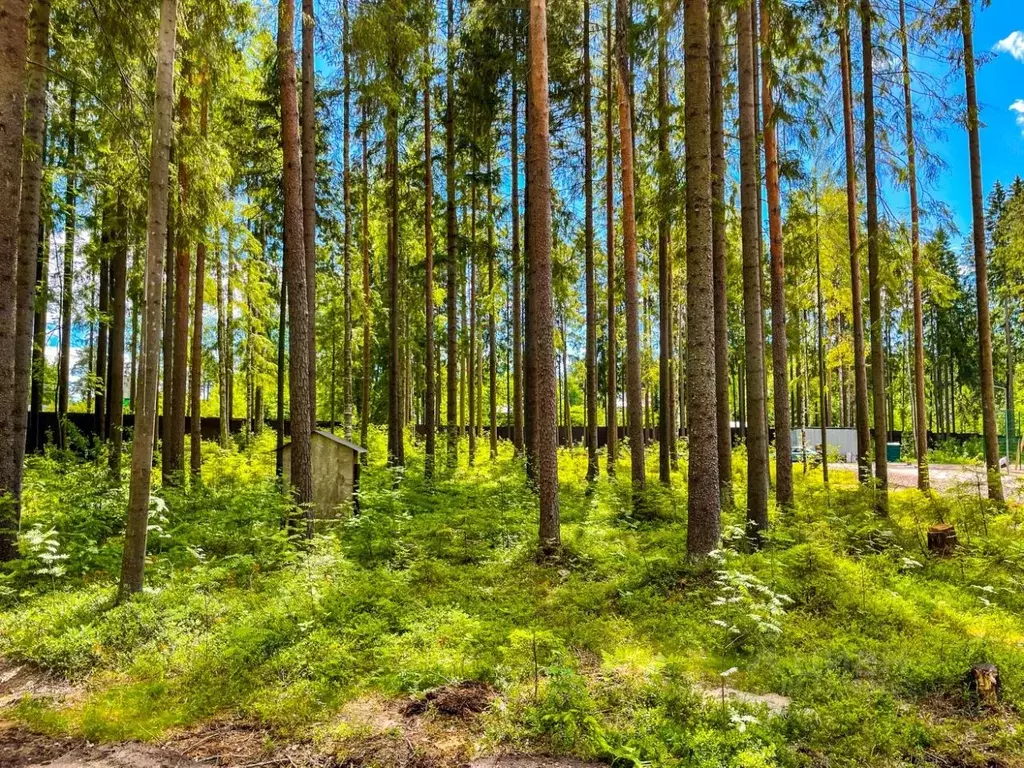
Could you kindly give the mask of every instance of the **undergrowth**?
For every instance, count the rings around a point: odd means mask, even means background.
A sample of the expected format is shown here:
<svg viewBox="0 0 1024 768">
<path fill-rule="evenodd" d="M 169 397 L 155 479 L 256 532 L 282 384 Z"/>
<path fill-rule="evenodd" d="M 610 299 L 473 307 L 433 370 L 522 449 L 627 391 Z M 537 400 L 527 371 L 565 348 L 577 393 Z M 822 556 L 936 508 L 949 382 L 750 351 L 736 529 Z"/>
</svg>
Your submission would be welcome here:
<svg viewBox="0 0 1024 768">
<path fill-rule="evenodd" d="M 25 699 L 16 715 L 37 728 L 100 740 L 149 739 L 223 713 L 251 719 L 286 733 L 328 732 L 342 705 L 363 695 L 408 696 L 454 681 L 483 681 L 498 691 L 500 703 L 484 714 L 487 741 L 508 749 L 541 750 L 630 765 L 763 766 L 955 764 L 1012 765 L 1024 748 L 1016 713 L 1024 701 L 1024 518 L 1016 505 L 997 509 L 968 491 L 930 498 L 915 491 L 893 492 L 890 519 L 880 519 L 851 474 L 836 473 L 826 489 L 819 469 L 797 477 L 797 508 L 772 516 L 772 531 L 762 551 L 749 553 L 743 526 L 744 456 L 736 452 L 737 509 L 724 512 L 724 547 L 705 563 L 690 564 L 685 555 L 685 455 L 669 489 L 656 488 L 634 516 L 625 463 L 615 479 L 587 485 L 585 450 L 562 451 L 560 461 L 564 553 L 556 563 L 539 563 L 536 550 L 536 502 L 508 445 L 492 463 L 483 450 L 470 468 L 463 443 L 460 467 L 427 485 L 418 445 L 400 479 L 382 465 L 384 435 L 374 432 L 357 515 L 319 524 L 313 542 L 300 541 L 283 523 L 290 511 L 274 478 L 273 436 L 266 434 L 243 450 L 204 445 L 204 475 L 187 490 L 155 486 L 146 591 L 125 605 L 114 607 L 126 490 L 95 464 L 57 453 L 30 458 L 25 485 L 23 556 L 0 576 L 0 655 L 38 664 L 88 684 L 85 695 L 62 707 Z M 995 712 L 983 710 L 964 688 L 968 668 L 979 661 L 999 665 L 1004 705 Z M 953 558 L 935 559 L 926 552 L 924 530 L 938 520 L 956 524 L 962 546 Z M 789 697 L 785 713 L 717 697 L 723 686 Z"/>
</svg>

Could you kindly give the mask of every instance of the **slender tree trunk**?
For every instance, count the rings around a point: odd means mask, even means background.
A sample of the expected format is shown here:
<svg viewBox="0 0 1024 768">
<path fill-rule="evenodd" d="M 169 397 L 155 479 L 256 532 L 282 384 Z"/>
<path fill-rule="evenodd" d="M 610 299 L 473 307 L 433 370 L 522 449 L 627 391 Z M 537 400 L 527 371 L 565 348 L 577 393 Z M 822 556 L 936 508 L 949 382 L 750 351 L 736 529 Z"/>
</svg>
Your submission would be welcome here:
<svg viewBox="0 0 1024 768">
<path fill-rule="evenodd" d="M 119 190 L 116 194 L 113 252 L 111 262 L 111 320 L 108 383 L 108 404 L 110 444 L 109 457 L 109 472 L 116 481 L 120 481 L 123 438 L 125 325 L 126 305 L 128 234 L 123 192 Z"/>
<path fill-rule="evenodd" d="M 12 488 L 16 499 L 20 499 L 23 462 L 28 432 L 28 413 L 26 406 L 32 381 L 33 321 L 37 305 L 36 288 L 40 247 L 41 222 L 42 172 L 45 149 L 47 68 L 48 64 L 50 0 L 35 0 L 31 5 L 28 26 L 29 45 L 27 50 L 28 66 L 25 73 L 24 132 L 22 151 L 20 210 L 18 215 L 16 281 L 16 312 L 14 345 L 13 428 L 13 460 L 15 469 Z M 33 417 L 38 420 L 38 412 L 33 408 Z"/>
<path fill-rule="evenodd" d="M 827 431 L 830 419 L 829 396 L 825 363 L 825 329 L 826 321 L 821 278 L 821 257 L 819 219 L 819 200 L 817 184 L 817 178 L 815 178 L 815 247 L 817 338 L 819 390 L 819 411 L 823 477 L 823 482 L 827 486 L 829 481 L 828 452 L 828 436 Z"/>
<path fill-rule="evenodd" d="M 203 324 L 205 304 L 204 299 L 206 272 L 206 230 L 205 211 L 201 211 L 202 219 L 199 224 L 199 239 L 196 247 L 195 286 L 193 305 L 193 316 L 190 383 L 191 416 L 190 429 L 190 469 L 194 478 L 200 478 L 202 459 L 202 441 L 201 422 L 202 400 Z M 200 133 L 204 141 L 208 135 L 209 91 L 204 86 L 200 114 Z M 262 422 L 262 412 L 259 417 Z"/>
<path fill-rule="evenodd" d="M 607 471 L 610 476 L 615 476 L 618 440 L 617 348 L 615 275 L 614 176 L 614 143 L 613 124 L 614 84 L 612 72 L 614 55 L 612 39 L 613 29 L 612 14 L 613 0 L 608 0 L 606 19 L 606 120 L 605 128 L 606 142 L 606 207 L 607 303 L 608 329 L 607 352 L 608 365 L 607 376 L 607 406 L 606 410 L 607 432 Z"/>
<path fill-rule="evenodd" d="M 849 24 L 849 0 L 842 0 L 839 28 L 840 58 L 843 96 L 844 130 L 846 165 L 847 219 L 850 257 L 854 359 L 854 404 L 858 451 L 858 474 L 861 483 L 867 483 L 871 475 L 869 411 L 861 279 L 860 252 L 857 205 L 857 165 L 854 133 L 853 92 Z"/>
<path fill-rule="evenodd" d="M 999 466 L 998 426 L 996 420 L 987 262 L 982 180 L 978 105 L 975 72 L 973 37 L 972 6 L 971 0 L 960 0 L 961 23 L 964 46 L 964 65 L 967 105 L 967 118 L 970 160 L 972 204 L 972 216 L 978 322 L 980 379 L 986 466 L 988 471 L 988 495 L 991 500 L 1002 504 L 1004 498 Z"/>
<path fill-rule="evenodd" d="M 398 162 L 399 122 L 397 109 L 390 105 L 386 128 L 386 142 L 389 155 L 390 186 L 388 192 L 388 203 L 390 236 L 388 242 L 387 267 L 389 318 L 388 400 L 389 410 L 388 433 L 388 460 L 390 466 L 404 466 L 404 424 L 402 402 L 401 350 L 400 323 L 401 318 L 399 268 L 399 173 Z"/>
<path fill-rule="evenodd" d="M 156 81 L 147 212 L 147 255 L 145 275 L 145 335 L 142 353 L 142 378 L 132 451 L 132 466 L 121 575 L 118 593 L 119 603 L 142 590 L 147 538 L 149 503 L 156 415 L 160 328 L 162 315 L 161 284 L 167 223 L 165 217 L 168 207 L 170 149 L 173 129 L 172 104 L 174 93 L 173 77 L 177 11 L 177 0 L 162 0 L 161 5 L 157 57 Z"/>
<path fill-rule="evenodd" d="M 885 365 L 883 348 L 882 301 L 879 244 L 879 234 L 873 63 L 872 14 L 871 0 L 861 0 L 864 109 L 864 142 L 868 247 L 869 299 L 872 390 L 874 421 L 875 473 L 877 488 L 875 505 L 879 514 L 888 514 L 887 468 L 886 446 L 888 433 L 885 402 Z"/>
<path fill-rule="evenodd" d="M 276 397 L 277 401 L 276 422 L 276 473 L 279 478 L 283 476 L 284 417 L 286 348 L 285 342 L 287 327 L 287 290 L 286 269 L 283 262 L 280 278 L 280 295 L 278 332 Z"/>
<path fill-rule="evenodd" d="M 188 355 L 188 321 L 191 261 L 188 228 L 185 218 L 189 193 L 189 169 L 185 161 L 185 152 L 181 150 L 178 154 L 178 171 L 180 224 L 178 228 L 176 244 L 174 322 L 171 397 L 170 403 L 165 405 L 164 461 L 162 471 L 165 484 L 179 482 L 184 466 L 184 425 L 186 410 Z M 190 130 L 191 102 L 188 91 L 191 84 L 191 68 L 187 60 L 182 67 L 183 82 L 179 98 L 178 111 L 180 131 L 183 137 Z"/>
<path fill-rule="evenodd" d="M 590 45 L 591 41 L 590 22 L 591 6 L 589 0 L 584 0 L 583 9 L 584 146 L 585 262 L 586 303 L 585 396 L 586 409 L 585 442 L 588 450 L 587 481 L 594 482 L 599 476 L 597 426 L 597 305 L 594 252 L 593 189 L 592 88 Z"/>
<path fill-rule="evenodd" d="M 98 382 L 94 400 L 94 410 L 96 434 L 101 441 L 106 440 L 106 419 L 107 359 L 110 317 L 109 294 L 110 285 L 111 237 L 113 206 L 109 199 L 105 199 L 102 208 L 101 252 L 99 262 L 99 296 L 97 309 L 99 318 L 96 348 L 95 376 Z"/>
<path fill-rule="evenodd" d="M 279 0 L 278 61 L 282 122 L 285 267 L 289 289 L 289 368 L 291 452 L 290 480 L 298 505 L 306 505 L 312 501 L 312 476 L 310 434 L 315 416 L 312 392 L 316 381 L 312 379 L 309 358 L 312 349 L 309 313 L 312 309 L 307 284 L 307 261 L 305 256 L 304 211 L 302 199 L 302 175 L 299 138 L 299 113 L 295 67 L 294 36 L 294 0 Z M 312 520 L 307 506 L 306 535 L 312 537 Z"/>
<path fill-rule="evenodd" d="M 64 243 L 64 259 L 62 281 L 60 348 L 58 376 L 58 398 L 57 405 L 59 446 L 67 448 L 66 431 L 66 422 L 69 404 L 70 386 L 72 314 L 74 263 L 76 232 L 76 217 L 77 197 L 76 188 L 77 100 L 77 90 L 73 83 L 70 87 L 67 138 Z"/>
<path fill-rule="evenodd" d="M 728 508 L 733 506 L 731 418 L 729 396 L 727 277 L 725 177 L 726 173 L 723 79 L 723 0 L 709 0 L 709 53 L 711 144 L 712 240 L 714 307 L 717 450 L 719 473 L 721 507 Z"/>
<path fill-rule="evenodd" d="M 308 345 L 307 357 L 309 385 L 309 413 L 312 429 L 316 428 L 316 263 L 316 153 L 315 62 L 314 48 L 316 24 L 314 9 L 314 0 L 302 0 L 302 83 L 300 128 L 301 132 L 301 192 L 303 231 L 303 248 L 305 260 L 305 279 L 307 315 L 306 341 Z"/>
<path fill-rule="evenodd" d="M 688 381 L 687 426 L 689 437 L 687 554 L 691 558 L 702 558 L 718 547 L 721 536 L 717 443 L 715 345 L 712 244 L 711 136 L 709 60 L 709 37 L 707 0 L 692 0 L 684 5 L 686 169 L 687 281 L 687 377 Z"/>
<path fill-rule="evenodd" d="M 659 479 L 662 484 L 668 486 L 671 480 L 670 436 L 671 426 L 668 418 L 672 387 L 670 370 L 671 364 L 671 274 L 669 246 L 669 233 L 670 229 L 667 176 L 670 161 L 668 145 L 668 79 L 667 40 L 670 15 L 667 0 L 660 0 L 658 34 L 658 153 L 659 175 L 658 250 L 659 344 L 659 408 L 658 431 L 659 453 Z"/>
<path fill-rule="evenodd" d="M 370 192 L 368 162 L 368 118 L 365 97 L 363 103 L 362 148 L 361 156 L 363 181 L 362 208 L 362 230 L 361 237 L 363 312 L 362 320 L 363 333 L 361 400 L 360 426 L 361 430 L 361 445 L 366 446 L 368 441 L 368 430 L 370 415 L 370 394 L 372 386 L 371 351 L 372 300 L 371 291 L 369 245 L 369 196 Z M 363 452 L 362 460 L 365 464 L 367 455 Z"/>
<path fill-rule="evenodd" d="M 496 256 L 494 238 L 494 214 L 492 168 L 493 146 L 488 149 L 487 173 L 488 183 L 487 197 L 488 217 L 488 327 L 489 353 L 489 423 L 490 457 L 492 461 L 496 460 L 498 453 L 497 430 L 497 360 L 496 337 L 495 282 L 495 264 Z"/>
<path fill-rule="evenodd" d="M 446 231 L 447 267 L 446 280 L 447 348 L 446 352 L 447 364 L 447 467 L 454 469 L 458 463 L 458 380 L 457 255 L 458 248 L 457 237 L 455 155 L 454 52 L 453 48 L 454 30 L 454 0 L 447 0 L 447 46 L 445 140 L 446 212 Z"/>
<path fill-rule="evenodd" d="M 524 449 L 523 400 L 522 321 L 523 308 L 522 293 L 522 265 L 520 256 L 519 163 L 519 110 L 518 33 L 513 38 L 513 62 L 510 74 L 511 84 L 511 174 L 512 262 L 512 336 L 513 358 L 513 443 L 516 456 L 521 456 Z"/>
<path fill-rule="evenodd" d="M 790 413 L 789 404 L 788 349 L 786 326 L 785 276 L 779 155 L 774 97 L 774 74 L 770 48 L 774 37 L 767 0 L 760 0 L 761 83 L 762 94 L 765 165 L 765 184 L 767 189 L 771 264 L 772 368 L 773 375 L 776 459 L 776 502 L 784 507 L 793 504 L 792 464 L 790 441 Z"/>
<path fill-rule="evenodd" d="M 548 68 L 546 0 L 530 0 L 528 90 L 529 105 L 527 127 L 528 200 L 529 224 L 527 231 L 530 276 L 531 316 L 528 329 L 533 338 L 531 346 L 535 359 L 534 374 L 534 457 L 536 465 L 540 505 L 539 535 L 541 552 L 549 557 L 560 548 L 555 365 L 553 342 L 553 307 L 551 241 L 551 172 L 549 142 Z"/>
<path fill-rule="evenodd" d="M 767 497 L 769 473 L 765 414 L 766 406 L 764 367 L 765 362 L 761 280 L 761 266 L 758 224 L 760 206 L 755 99 L 753 13 L 753 0 L 742 0 L 737 16 L 737 36 L 739 71 L 739 121 L 740 141 L 741 209 L 745 349 L 744 364 L 746 438 L 748 458 L 747 487 L 747 525 L 755 543 L 759 543 L 768 526 Z"/>
<path fill-rule="evenodd" d="M 469 465 L 474 467 L 476 454 L 477 423 L 476 418 L 477 409 L 476 390 L 477 338 L 476 303 L 476 249 L 477 195 L 478 189 L 477 180 L 478 170 L 475 166 L 472 172 L 471 193 L 470 238 L 468 252 L 469 268 L 468 289 L 469 297 L 468 301 L 469 309 L 467 368 L 469 415 L 468 456 Z"/>
<path fill-rule="evenodd" d="M 917 190 L 916 145 L 914 130 L 905 0 L 900 0 L 899 5 L 906 135 L 906 143 L 908 162 L 908 184 L 910 193 L 912 269 L 914 370 L 914 418 L 915 444 L 918 468 L 918 488 L 926 493 L 929 489 L 927 446 L 926 410 L 924 378 L 924 343 L 920 243 L 920 219 Z"/>
<path fill-rule="evenodd" d="M 425 364 L 425 395 L 424 402 L 426 439 L 424 475 L 429 481 L 434 477 L 436 442 L 435 401 L 436 396 L 433 373 L 434 369 L 434 264 L 432 222 L 433 180 L 431 130 L 431 92 L 432 66 L 430 50 L 431 40 L 429 32 L 424 47 L 428 73 L 424 78 L 424 128 L 425 206 L 424 210 L 425 286 L 424 294 L 425 322 L 424 354 Z"/>
<path fill-rule="evenodd" d="M 633 153 L 634 142 L 632 136 L 633 125 L 627 36 L 629 23 L 628 0 L 616 0 L 616 39 L 615 54 L 618 77 L 618 104 L 620 147 L 622 169 L 622 214 L 626 303 L 627 389 L 628 428 L 631 459 L 631 475 L 634 505 L 641 503 L 646 484 L 640 349 L 638 284 Z"/>
<path fill-rule="evenodd" d="M 16 392 L 27 392 L 27 384 L 23 389 L 16 379 L 17 326 L 18 322 L 16 281 L 18 277 L 19 215 L 22 204 L 23 129 L 25 114 L 26 67 L 25 63 L 28 35 L 29 3 L 25 0 L 7 0 L 0 12 L 0 155 L 0 208 L 5 213 L 0 220 L 0 562 L 17 558 L 21 466 L 16 458 L 24 452 L 13 444 L 20 438 L 24 442 L 18 426 L 26 399 L 16 399 Z M 31 96 L 34 83 L 28 85 Z M 30 111 L 39 104 L 29 106 Z"/>
<path fill-rule="evenodd" d="M 343 51 L 343 196 L 344 219 L 343 272 L 344 313 L 343 322 L 343 368 L 342 395 L 344 414 L 344 434 L 346 439 L 351 440 L 353 435 L 353 413 L 352 288 L 351 224 L 352 216 L 351 194 L 350 135 L 350 107 L 351 85 L 350 66 L 349 5 L 348 0 L 344 0 L 342 7 L 343 19 L 342 43 Z M 432 190 L 428 185 L 428 199 Z"/>
<path fill-rule="evenodd" d="M 223 257 L 218 251 L 216 257 L 217 315 L 218 383 L 219 443 L 221 448 L 227 449 L 228 445 L 230 424 L 230 399 L 228 377 L 229 358 L 228 351 L 227 294 L 227 287 L 224 280 Z"/>
<path fill-rule="evenodd" d="M 49 267 L 50 253 L 49 238 L 51 226 L 47 218 L 40 216 L 37 252 L 37 283 L 35 288 L 34 327 L 34 335 L 31 366 L 32 376 L 30 397 L 32 414 L 32 439 L 36 450 L 41 450 L 43 437 L 41 423 L 41 415 L 45 398 L 47 329 L 48 307 L 50 298 L 49 281 Z"/>
</svg>

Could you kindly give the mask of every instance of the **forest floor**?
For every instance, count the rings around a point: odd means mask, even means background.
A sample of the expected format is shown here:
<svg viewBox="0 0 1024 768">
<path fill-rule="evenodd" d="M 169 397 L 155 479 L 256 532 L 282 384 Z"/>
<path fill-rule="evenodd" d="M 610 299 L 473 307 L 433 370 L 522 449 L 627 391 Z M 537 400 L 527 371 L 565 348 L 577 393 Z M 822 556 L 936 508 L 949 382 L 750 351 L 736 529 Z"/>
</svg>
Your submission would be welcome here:
<svg viewBox="0 0 1024 768">
<path fill-rule="evenodd" d="M 761 552 L 750 552 L 744 532 L 745 455 L 734 452 L 736 507 L 723 512 L 724 548 L 703 565 L 686 561 L 686 456 L 666 489 L 653 477 L 641 510 L 632 507 L 627 454 L 615 479 L 587 485 L 585 450 L 560 452 L 560 498 L 564 553 L 555 563 L 536 560 L 536 503 L 507 444 L 493 463 L 483 445 L 472 467 L 463 441 L 459 467 L 430 484 L 422 477 L 422 451 L 411 445 L 409 469 L 397 474 L 376 459 L 364 473 L 359 516 L 318 523 L 315 540 L 305 543 L 281 524 L 289 511 L 273 479 L 272 434 L 245 448 L 204 445 L 203 479 L 188 489 L 154 486 L 146 591 L 126 605 L 113 606 L 127 488 L 104 477 L 103 462 L 53 453 L 28 460 L 21 559 L 0 572 L 0 709 L 0 765 L 4 768 L 179 768 L 183 765 L 309 768 L 579 768 L 600 762 L 622 768 L 769 768 L 932 766 L 939 768 L 1024 768 L 1024 511 L 1014 496 L 1006 507 L 993 506 L 962 480 L 929 497 L 894 481 L 889 518 L 879 518 L 851 471 L 836 471 L 826 489 L 819 470 L 795 471 L 796 507 L 772 512 L 772 530 Z M 961 545 L 953 557 L 933 557 L 924 543 L 927 526 L 938 521 L 955 524 Z M 999 701 L 986 703 L 965 683 L 973 664 L 996 664 L 1001 682 Z M 374 432 L 370 455 L 384 456 L 384 435 Z"/>
</svg>

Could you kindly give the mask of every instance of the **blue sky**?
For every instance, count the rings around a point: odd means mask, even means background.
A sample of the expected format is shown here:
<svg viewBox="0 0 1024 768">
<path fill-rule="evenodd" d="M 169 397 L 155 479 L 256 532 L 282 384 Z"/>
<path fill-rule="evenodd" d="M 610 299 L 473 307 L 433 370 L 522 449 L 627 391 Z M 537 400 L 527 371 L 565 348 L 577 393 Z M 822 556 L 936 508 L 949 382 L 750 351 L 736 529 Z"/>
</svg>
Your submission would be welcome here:
<svg viewBox="0 0 1024 768">
<path fill-rule="evenodd" d="M 1024 176 L 1024 2 L 1020 0 L 993 0 L 988 9 L 976 11 L 974 44 L 977 57 L 990 56 L 978 70 L 978 94 L 982 125 L 981 140 L 983 183 L 986 196 L 997 179 L 1007 186 L 1018 175 Z M 968 144 L 966 132 L 953 126 L 934 147 L 949 167 L 935 183 L 932 193 L 951 207 L 961 235 L 969 234 L 971 212 Z M 962 76 L 957 86 L 963 89 Z M 1018 110 L 1010 108 L 1016 103 Z"/>
</svg>

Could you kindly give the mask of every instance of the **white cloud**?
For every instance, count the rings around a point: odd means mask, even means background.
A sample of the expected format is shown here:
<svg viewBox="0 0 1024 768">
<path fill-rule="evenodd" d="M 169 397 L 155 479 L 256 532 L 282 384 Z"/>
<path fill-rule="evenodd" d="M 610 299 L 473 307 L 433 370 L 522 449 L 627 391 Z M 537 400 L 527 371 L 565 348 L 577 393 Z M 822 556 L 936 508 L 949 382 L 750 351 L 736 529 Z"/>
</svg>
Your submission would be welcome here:
<svg viewBox="0 0 1024 768">
<path fill-rule="evenodd" d="M 1024 99 L 1018 99 L 1010 105 L 1009 110 L 1017 114 L 1015 119 L 1017 126 L 1021 128 L 1023 136 L 1024 134 Z"/>
<path fill-rule="evenodd" d="M 993 50 L 1000 53 L 1008 53 L 1019 61 L 1024 62 L 1024 34 L 1020 31 L 1013 31 L 1005 38 L 996 43 Z"/>
</svg>

